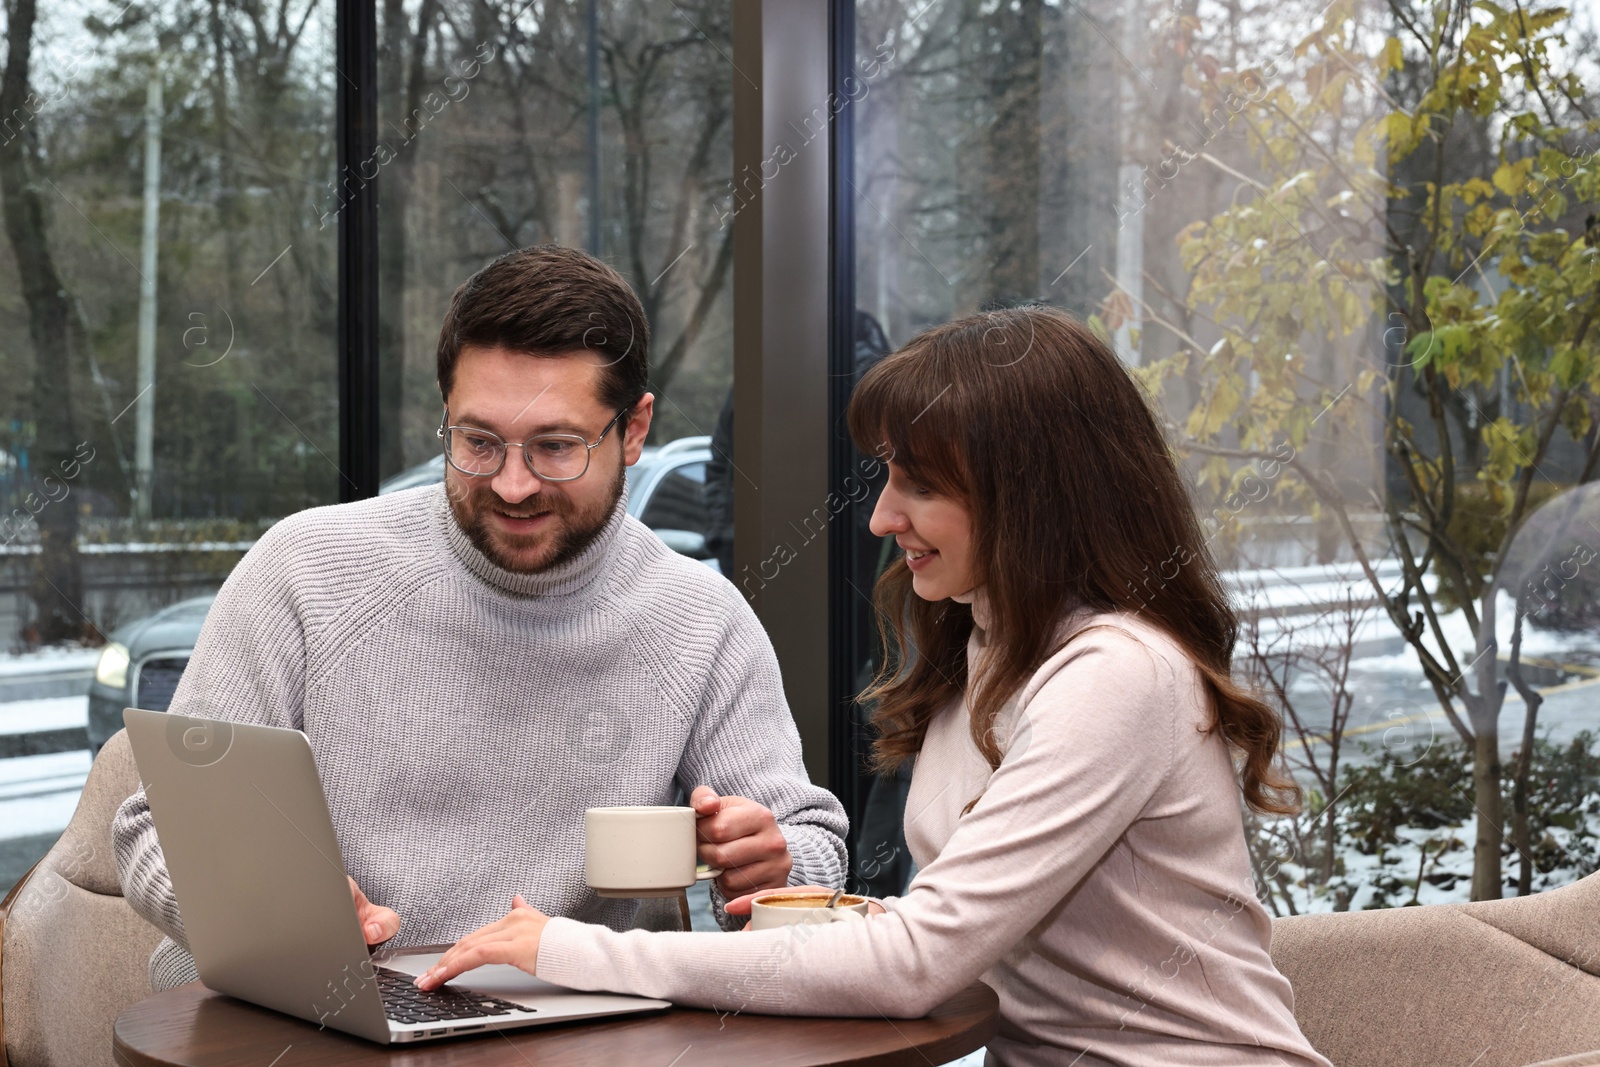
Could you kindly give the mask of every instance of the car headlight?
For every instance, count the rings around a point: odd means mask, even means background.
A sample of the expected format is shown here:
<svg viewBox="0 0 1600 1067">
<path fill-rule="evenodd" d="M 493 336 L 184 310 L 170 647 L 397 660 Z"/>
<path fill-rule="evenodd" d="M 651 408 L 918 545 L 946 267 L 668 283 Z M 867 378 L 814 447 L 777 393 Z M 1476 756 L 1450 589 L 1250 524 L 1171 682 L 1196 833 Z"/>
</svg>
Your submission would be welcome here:
<svg viewBox="0 0 1600 1067">
<path fill-rule="evenodd" d="M 98 683 L 114 688 L 121 689 L 125 687 L 130 663 L 129 651 L 125 645 L 117 642 L 110 642 L 103 647 L 96 665 L 95 678 Z"/>
</svg>

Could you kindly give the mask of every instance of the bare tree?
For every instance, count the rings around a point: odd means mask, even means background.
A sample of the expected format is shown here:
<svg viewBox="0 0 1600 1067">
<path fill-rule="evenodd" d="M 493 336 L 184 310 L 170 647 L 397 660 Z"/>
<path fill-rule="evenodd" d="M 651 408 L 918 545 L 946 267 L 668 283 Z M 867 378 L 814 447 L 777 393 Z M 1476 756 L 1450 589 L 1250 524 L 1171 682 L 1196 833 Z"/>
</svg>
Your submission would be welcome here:
<svg viewBox="0 0 1600 1067">
<path fill-rule="evenodd" d="M 30 64 L 36 17 L 36 0 L 7 0 L 7 61 L 0 79 L 0 115 L 23 121 L 18 136 L 0 151 L 0 188 L 6 232 L 17 262 L 34 354 L 33 397 L 36 469 L 49 473 L 73 461 L 77 440 L 70 369 L 82 358 L 86 333 L 76 305 L 52 255 L 41 188 L 44 184 L 36 125 L 26 117 L 37 109 L 30 86 Z M 77 543 L 78 516 L 75 504 L 49 499 L 43 483 L 30 494 L 43 501 L 35 514 L 41 548 L 33 563 L 30 594 L 37 611 L 36 638 L 43 643 L 90 636 L 92 627 L 81 613 L 83 586 Z"/>
<path fill-rule="evenodd" d="M 1340 776 L 1344 746 L 1354 704 L 1350 673 L 1359 635 L 1372 613 L 1372 606 L 1349 588 L 1314 612 L 1286 617 L 1269 606 L 1266 589 L 1257 587 L 1244 613 L 1240 636 L 1242 653 L 1236 665 L 1242 676 L 1269 694 L 1283 715 L 1290 737 L 1284 748 L 1285 758 L 1298 777 L 1315 785 L 1311 809 L 1304 814 L 1305 826 L 1297 818 L 1279 832 L 1292 844 L 1303 867 L 1316 870 L 1316 883 L 1328 887 L 1338 872 L 1340 837 L 1335 808 L 1341 794 Z M 1314 680 L 1315 696 L 1309 703 L 1297 691 L 1296 676 L 1308 676 Z M 1348 890 L 1336 891 L 1335 910 L 1347 910 L 1350 902 Z M 1281 877 L 1274 877 L 1281 894 L 1294 906 Z M 1270 629 L 1262 625 L 1269 614 L 1279 625 Z M 1318 838 L 1314 841 L 1304 831 L 1315 825 Z M 1256 857 L 1259 873 L 1262 857 Z"/>
</svg>

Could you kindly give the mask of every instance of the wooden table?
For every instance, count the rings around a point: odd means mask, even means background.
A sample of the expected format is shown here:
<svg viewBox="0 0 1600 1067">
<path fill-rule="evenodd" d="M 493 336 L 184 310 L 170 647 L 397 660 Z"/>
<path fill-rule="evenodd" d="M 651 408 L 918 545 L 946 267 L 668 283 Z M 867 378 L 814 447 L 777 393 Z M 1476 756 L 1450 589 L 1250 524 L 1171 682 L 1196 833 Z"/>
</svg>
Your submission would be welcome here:
<svg viewBox="0 0 1600 1067">
<path fill-rule="evenodd" d="M 124 1067 L 369 1067 L 689 1067 L 816 1067 L 845 1064 L 881 1067 L 925 1067 L 942 1064 L 983 1046 L 997 1031 L 997 997 L 989 987 L 975 982 L 922 1020 L 797 1017 L 733 1014 L 678 1008 L 648 1015 L 558 1024 L 519 1031 L 392 1046 L 378 1045 L 218 994 L 195 982 L 143 1000 L 124 1011 L 114 1026 L 115 1062 Z"/>
</svg>

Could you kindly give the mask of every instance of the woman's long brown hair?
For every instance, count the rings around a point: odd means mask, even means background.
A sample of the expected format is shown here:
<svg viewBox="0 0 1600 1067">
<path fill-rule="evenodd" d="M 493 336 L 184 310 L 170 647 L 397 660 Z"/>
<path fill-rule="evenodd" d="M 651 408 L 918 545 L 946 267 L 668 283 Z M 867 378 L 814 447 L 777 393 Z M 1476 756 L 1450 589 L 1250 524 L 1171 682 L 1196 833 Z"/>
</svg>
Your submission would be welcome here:
<svg viewBox="0 0 1600 1067">
<path fill-rule="evenodd" d="M 916 597 L 903 556 L 891 563 L 874 590 L 880 631 L 890 655 L 862 700 L 876 702 L 874 761 L 880 771 L 897 766 L 921 748 L 931 717 L 966 689 L 973 739 L 993 768 L 1002 761 L 992 725 L 1001 708 L 1059 646 L 1058 628 L 1066 612 L 1078 606 L 1139 616 L 1169 634 L 1197 665 L 1212 705 L 1213 721 L 1235 755 L 1243 798 L 1256 812 L 1288 814 L 1298 810 L 1300 790 L 1278 765 L 1279 713 L 1233 680 L 1230 663 L 1238 629 L 1182 477 L 1145 397 L 1108 347 L 1077 319 L 1055 308 L 1030 306 L 975 314 L 928 330 L 869 371 L 853 393 L 847 417 L 852 435 L 861 450 L 894 461 L 910 478 L 962 503 L 973 517 L 975 567 L 993 617 L 978 677 L 967 678 L 966 644 L 973 625 L 970 607 L 953 601 L 929 602 Z"/>
</svg>

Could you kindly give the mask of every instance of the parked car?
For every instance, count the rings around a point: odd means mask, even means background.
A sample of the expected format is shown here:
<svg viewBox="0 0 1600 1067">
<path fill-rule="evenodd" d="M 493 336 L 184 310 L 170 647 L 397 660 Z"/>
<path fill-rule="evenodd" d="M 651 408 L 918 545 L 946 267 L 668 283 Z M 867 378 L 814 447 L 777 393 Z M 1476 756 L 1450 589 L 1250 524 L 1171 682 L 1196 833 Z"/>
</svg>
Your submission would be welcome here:
<svg viewBox="0 0 1600 1067">
<path fill-rule="evenodd" d="M 89 695 L 88 733 L 91 750 L 95 753 L 122 724 L 122 710 L 128 706 L 166 711 L 214 597 L 208 595 L 178 602 L 116 629 L 100 654 Z M 718 570 L 717 560 L 706 550 L 709 521 L 705 496 L 707 463 L 711 457 L 709 436 L 681 438 L 662 446 L 647 446 L 638 463 L 626 470 L 629 488 L 628 512 L 647 524 L 670 548 Z M 380 485 L 380 495 L 440 482 L 445 475 L 442 455 L 392 476 Z"/>
</svg>

